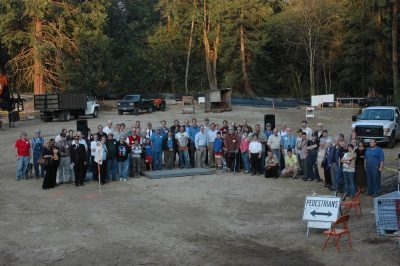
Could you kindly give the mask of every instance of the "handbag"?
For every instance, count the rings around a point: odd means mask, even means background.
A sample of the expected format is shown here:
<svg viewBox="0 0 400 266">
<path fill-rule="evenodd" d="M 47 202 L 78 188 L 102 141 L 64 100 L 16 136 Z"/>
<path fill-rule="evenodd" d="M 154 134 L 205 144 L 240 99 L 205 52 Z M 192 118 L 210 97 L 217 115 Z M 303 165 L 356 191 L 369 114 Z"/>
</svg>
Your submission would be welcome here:
<svg viewBox="0 0 400 266">
<path fill-rule="evenodd" d="M 48 164 L 48 159 L 47 161 L 44 157 L 40 157 L 38 160 L 38 164 L 40 164 L 42 166 L 47 166 Z"/>
</svg>

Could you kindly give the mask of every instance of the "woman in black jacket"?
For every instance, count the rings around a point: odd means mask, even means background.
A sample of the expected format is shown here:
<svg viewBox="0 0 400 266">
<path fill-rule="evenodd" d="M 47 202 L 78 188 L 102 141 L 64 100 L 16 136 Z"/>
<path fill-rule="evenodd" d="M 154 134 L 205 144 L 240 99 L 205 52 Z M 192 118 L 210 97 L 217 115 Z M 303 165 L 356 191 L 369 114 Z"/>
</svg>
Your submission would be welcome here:
<svg viewBox="0 0 400 266">
<path fill-rule="evenodd" d="M 53 188 L 57 186 L 56 181 L 57 170 L 60 162 L 59 151 L 55 145 L 55 141 L 56 140 L 52 139 L 49 142 L 45 142 L 44 148 L 42 153 L 42 157 L 43 157 L 46 163 L 45 168 L 46 173 L 43 182 L 42 188 L 45 189 Z"/>
</svg>

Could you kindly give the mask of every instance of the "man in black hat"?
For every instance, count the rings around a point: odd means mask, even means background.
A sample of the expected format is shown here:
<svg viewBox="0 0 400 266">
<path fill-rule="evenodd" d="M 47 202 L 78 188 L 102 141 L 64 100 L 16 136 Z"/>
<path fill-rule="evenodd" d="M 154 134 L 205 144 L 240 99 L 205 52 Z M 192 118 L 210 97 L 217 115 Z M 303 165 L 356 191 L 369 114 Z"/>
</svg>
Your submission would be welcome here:
<svg viewBox="0 0 400 266">
<path fill-rule="evenodd" d="M 84 170 L 87 163 L 86 156 L 86 150 L 84 145 L 80 143 L 80 140 L 79 135 L 76 134 L 74 137 L 74 140 L 71 147 L 70 146 L 70 151 L 71 165 L 72 165 L 74 169 L 75 179 L 75 185 L 76 187 L 85 185 L 84 184 L 84 177 L 85 175 Z"/>
</svg>

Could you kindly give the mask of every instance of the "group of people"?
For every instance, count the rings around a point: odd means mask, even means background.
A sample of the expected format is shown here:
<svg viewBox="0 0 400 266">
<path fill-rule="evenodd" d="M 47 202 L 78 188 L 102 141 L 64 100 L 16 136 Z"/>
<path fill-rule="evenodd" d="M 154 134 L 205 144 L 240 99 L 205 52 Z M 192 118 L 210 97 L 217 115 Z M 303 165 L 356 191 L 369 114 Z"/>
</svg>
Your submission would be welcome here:
<svg viewBox="0 0 400 266">
<path fill-rule="evenodd" d="M 126 181 L 130 177 L 139 177 L 146 171 L 179 168 L 208 167 L 254 175 L 263 175 L 267 178 L 289 177 L 296 179 L 301 176 L 303 181 L 323 181 L 329 189 L 354 195 L 359 188 L 364 193 L 367 188 L 370 195 L 377 196 L 380 192 L 380 175 L 383 169 L 384 157 L 383 151 L 377 146 L 375 140 L 371 140 L 368 148 L 353 132 L 347 142 L 343 133 L 331 137 L 320 122 L 314 131 L 309 127 L 307 121 L 302 121 L 300 128 L 293 134 L 291 129 L 285 125 L 279 129 L 270 123 L 266 124 L 263 130 L 258 123 L 252 128 L 246 120 L 241 124 L 229 123 L 225 119 L 220 126 L 207 118 L 199 125 L 194 117 L 192 120 L 186 120 L 182 124 L 176 119 L 170 127 L 165 120 L 160 121 L 160 126 L 155 129 L 149 121 L 143 129 L 139 120 L 135 122 L 128 131 L 124 123 L 113 125 L 113 121 L 108 121 L 107 126 L 99 125 L 95 134 L 88 129 L 87 137 L 80 132 L 63 129 L 58 136 L 47 141 L 41 136 L 41 131 L 37 129 L 33 138 L 29 141 L 26 133 L 22 133 L 15 145 L 17 160 L 17 181 L 26 178 L 26 168 L 32 155 L 35 177 L 44 177 L 43 189 L 51 188 L 63 183 L 75 182 L 75 186 L 81 186 L 90 176 L 104 184 L 114 180 Z"/>
</svg>

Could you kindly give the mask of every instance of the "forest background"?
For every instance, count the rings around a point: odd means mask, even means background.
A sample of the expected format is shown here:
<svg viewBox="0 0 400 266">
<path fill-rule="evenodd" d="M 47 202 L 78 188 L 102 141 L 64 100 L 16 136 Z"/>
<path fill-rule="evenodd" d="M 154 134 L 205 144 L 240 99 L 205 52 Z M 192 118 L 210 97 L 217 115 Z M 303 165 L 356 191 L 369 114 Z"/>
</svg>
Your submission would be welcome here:
<svg viewBox="0 0 400 266">
<path fill-rule="evenodd" d="M 231 87 L 236 95 L 307 98 L 311 95 L 332 93 L 338 96 L 364 97 L 372 90 L 383 96 L 393 95 L 399 106 L 398 40 L 399 0 L 157 0 L 0 0 L 0 67 L 9 77 L 11 86 L 19 91 L 33 91 L 37 93 L 56 91 L 80 91 L 97 94 L 145 92 L 194 93 L 212 89 Z"/>
</svg>

